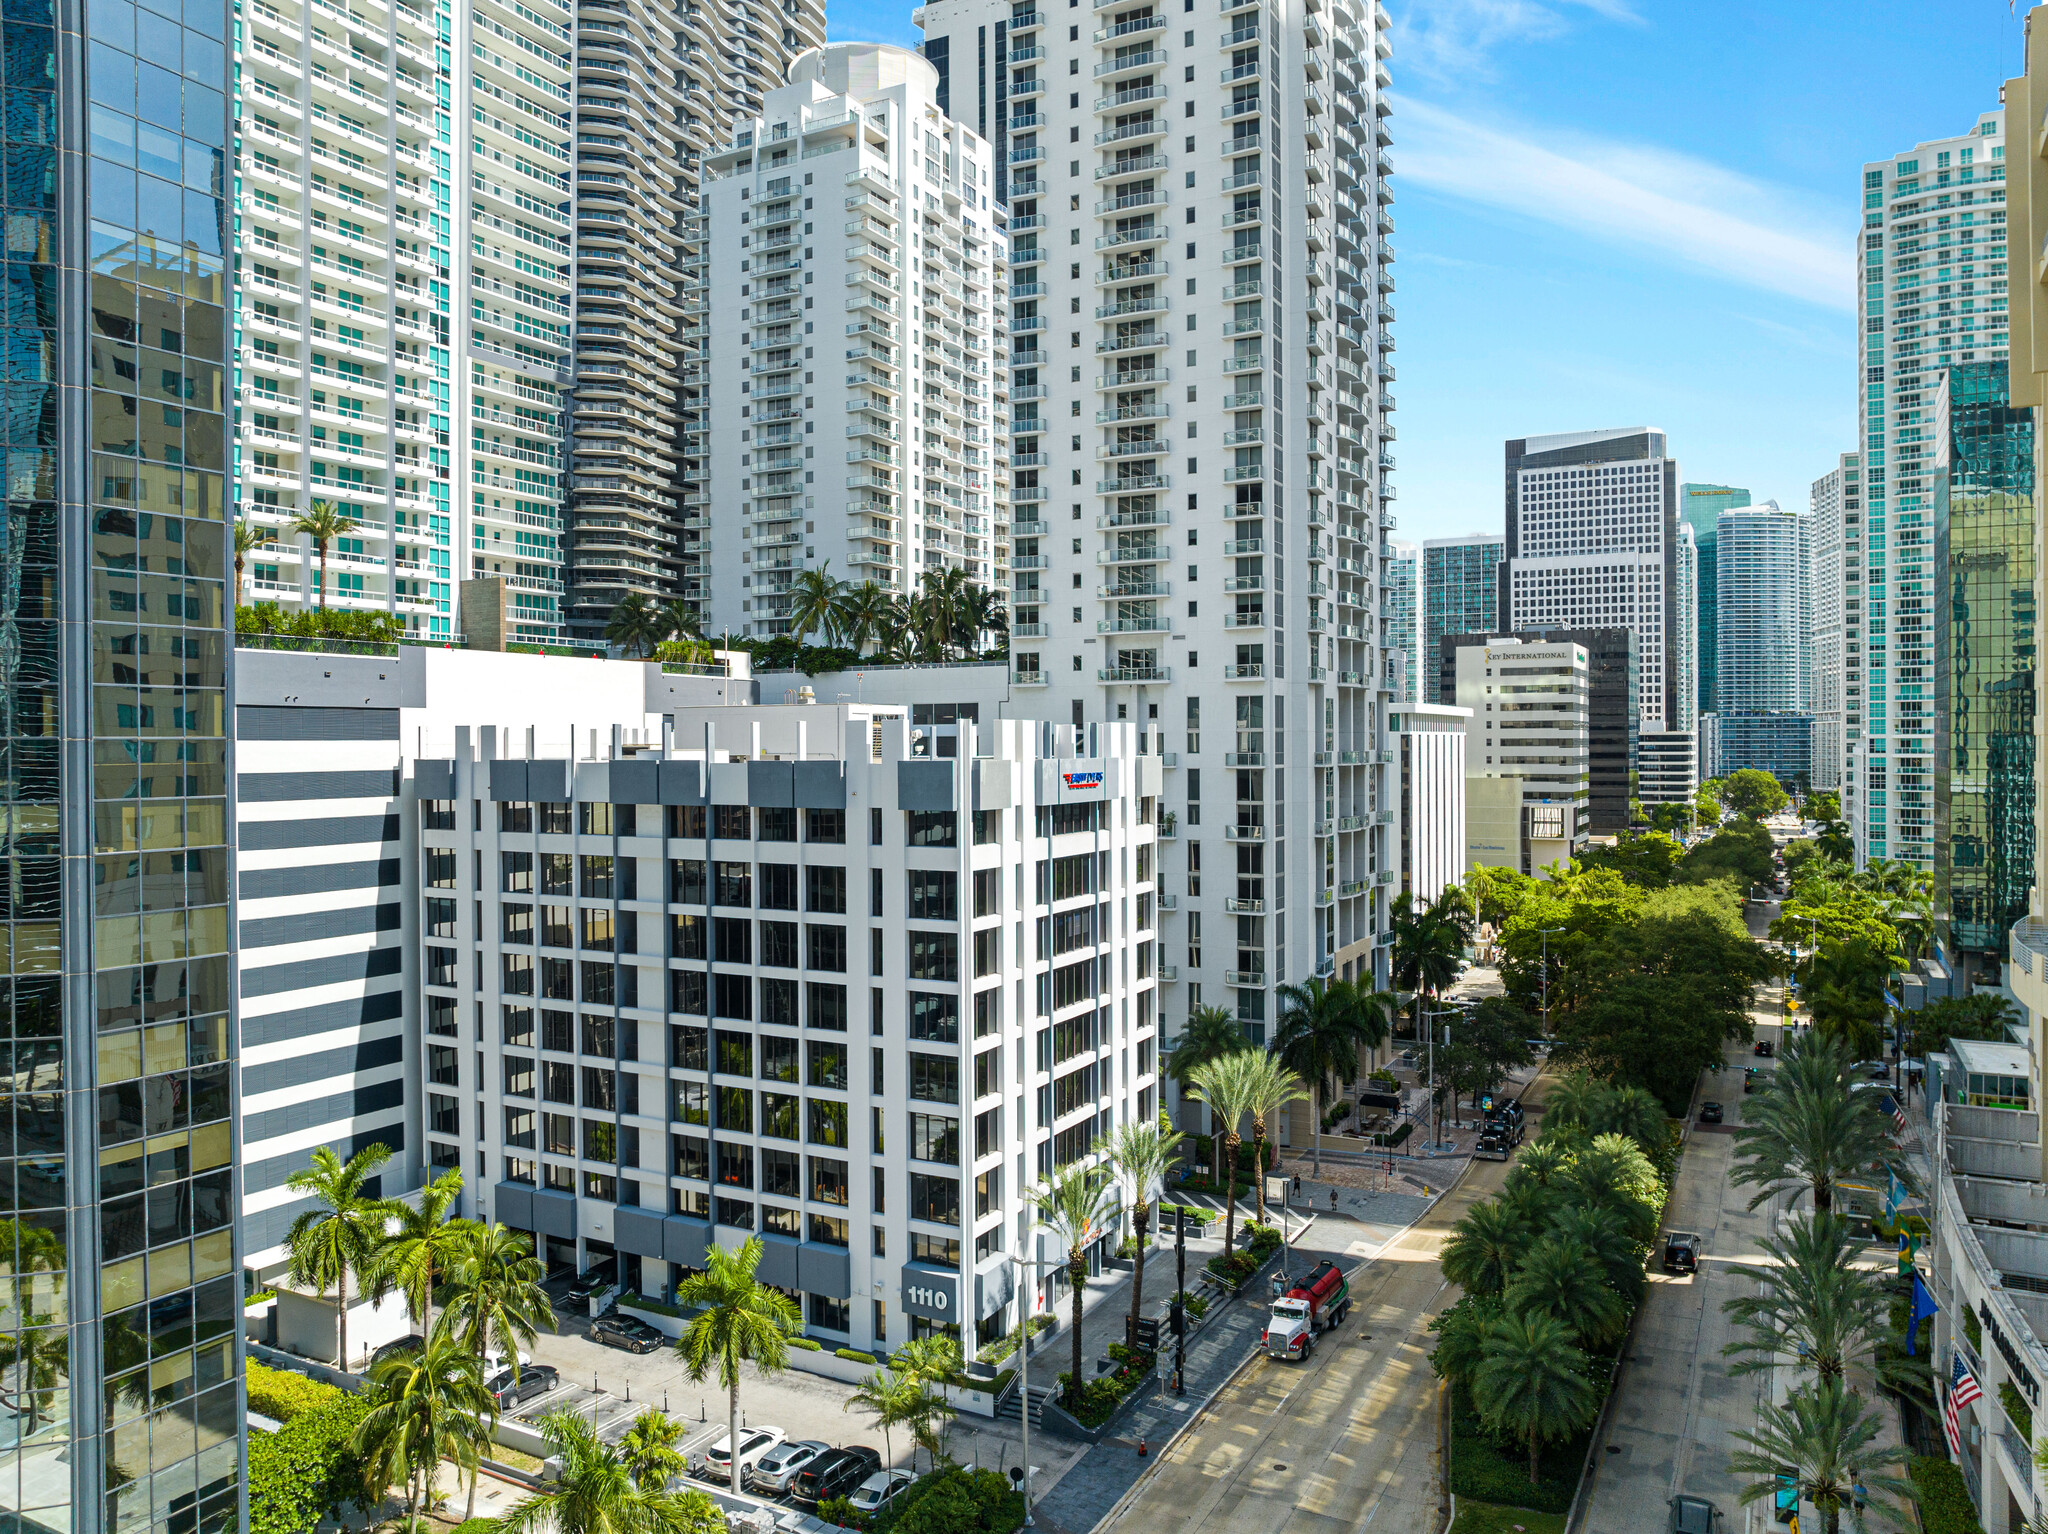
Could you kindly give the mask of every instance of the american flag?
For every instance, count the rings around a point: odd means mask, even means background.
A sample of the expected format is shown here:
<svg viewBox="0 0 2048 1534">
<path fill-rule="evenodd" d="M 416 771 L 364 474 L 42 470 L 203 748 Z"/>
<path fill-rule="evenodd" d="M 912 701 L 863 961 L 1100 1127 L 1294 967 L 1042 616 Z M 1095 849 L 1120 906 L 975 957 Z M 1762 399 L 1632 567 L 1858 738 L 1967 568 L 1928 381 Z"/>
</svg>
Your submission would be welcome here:
<svg viewBox="0 0 2048 1534">
<path fill-rule="evenodd" d="M 1958 1350 L 1953 1354 L 1951 1384 L 1943 1410 L 1943 1426 L 1952 1456 L 1959 1460 L 1962 1456 L 1962 1434 L 1959 1414 L 1962 1408 L 1979 1399 L 1981 1392 L 1975 1379 L 1965 1363 L 1961 1354 Z"/>
<path fill-rule="evenodd" d="M 1890 1111 L 1897 1130 L 1902 1133 L 1906 1131 L 1908 1124 L 1905 1114 L 1896 1100 L 1888 1094 L 1884 1100 L 1885 1105 Z"/>
</svg>

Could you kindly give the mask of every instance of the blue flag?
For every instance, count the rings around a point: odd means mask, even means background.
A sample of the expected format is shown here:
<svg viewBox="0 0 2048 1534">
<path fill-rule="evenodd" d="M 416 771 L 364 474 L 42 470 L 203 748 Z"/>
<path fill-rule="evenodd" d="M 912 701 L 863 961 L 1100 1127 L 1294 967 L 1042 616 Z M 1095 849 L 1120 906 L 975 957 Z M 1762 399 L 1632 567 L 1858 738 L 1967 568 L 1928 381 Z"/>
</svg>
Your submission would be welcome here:
<svg viewBox="0 0 2048 1534">
<path fill-rule="evenodd" d="M 1912 1300 L 1907 1339 L 1909 1356 L 1914 1354 L 1918 1326 L 1923 1319 L 1930 1318 L 1937 1313 L 1938 1307 L 1916 1271 L 1912 1281 Z"/>
<path fill-rule="evenodd" d="M 1882 994 L 1884 999 L 1887 1004 L 1895 1009 L 1902 1008 L 1902 1004 L 1892 994 L 1888 988 L 1881 988 Z"/>
</svg>

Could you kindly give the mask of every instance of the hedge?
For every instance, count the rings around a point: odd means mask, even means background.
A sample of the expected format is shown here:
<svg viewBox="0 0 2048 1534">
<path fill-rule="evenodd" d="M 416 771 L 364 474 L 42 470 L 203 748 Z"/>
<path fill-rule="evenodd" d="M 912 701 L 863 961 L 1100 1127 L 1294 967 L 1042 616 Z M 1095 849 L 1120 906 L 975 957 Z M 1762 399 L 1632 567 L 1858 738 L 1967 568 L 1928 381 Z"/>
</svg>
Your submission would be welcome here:
<svg viewBox="0 0 2048 1534">
<path fill-rule="evenodd" d="M 1024 1500 L 1003 1475 L 993 1470 L 950 1466 L 919 1478 L 876 1516 L 872 1525 L 877 1534 L 1013 1534 L 1023 1526 Z"/>
<path fill-rule="evenodd" d="M 328 1404 L 346 1394 L 337 1386 L 286 1370 L 274 1369 L 252 1359 L 246 1365 L 248 1410 L 284 1424 Z"/>
<path fill-rule="evenodd" d="M 678 1306 L 654 1299 L 637 1292 L 628 1292 L 618 1297 L 616 1304 L 635 1308 L 677 1319 L 687 1318 L 688 1312 Z"/>
<path fill-rule="evenodd" d="M 1923 1455 L 1909 1461 L 1909 1475 L 1918 1492 L 1918 1511 L 1923 1534 L 1983 1534 L 1958 1467 L 1945 1459 Z"/>
<path fill-rule="evenodd" d="M 1525 1443 L 1497 1444 L 1474 1411 L 1469 1391 L 1460 1387 L 1454 1415 L 1452 1455 L 1451 1491 L 1458 1497 L 1552 1513 L 1569 1512 L 1592 1436 L 1590 1429 L 1566 1441 L 1545 1445 L 1539 1459 L 1540 1482 L 1533 1486 L 1528 1479 L 1528 1452 Z"/>
<path fill-rule="evenodd" d="M 334 1394 L 332 1400 L 298 1414 L 275 1433 L 250 1431 L 248 1464 L 249 1534 L 309 1534 L 322 1518 L 335 1516 L 346 1502 L 361 1506 L 362 1473 L 359 1458 L 349 1451 L 349 1441 L 372 1406 L 368 1399 L 323 1386 Z"/>
<path fill-rule="evenodd" d="M 878 1360 L 873 1354 L 848 1347 L 835 1349 L 837 1357 L 853 1362 L 872 1366 L 877 1364 Z"/>
<path fill-rule="evenodd" d="M 790 1336 L 785 1339 L 788 1345 L 806 1351 L 822 1351 L 822 1345 L 813 1339 L 800 1336 Z"/>
<path fill-rule="evenodd" d="M 2007 1415 L 2024 1440 L 2031 1443 L 2033 1439 L 2031 1406 L 2010 1381 L 2000 1383 L 1998 1390 L 2000 1401 Z"/>
<path fill-rule="evenodd" d="M 1412 1121 L 1403 1123 L 1390 1133 L 1386 1132 L 1375 1133 L 1372 1138 L 1374 1144 L 1386 1148 L 1395 1148 L 1404 1143 L 1412 1134 L 1414 1126 Z"/>
<path fill-rule="evenodd" d="M 495 1534 L 499 1527 L 498 1520 L 480 1516 L 471 1518 L 456 1526 L 449 1534 Z"/>
</svg>

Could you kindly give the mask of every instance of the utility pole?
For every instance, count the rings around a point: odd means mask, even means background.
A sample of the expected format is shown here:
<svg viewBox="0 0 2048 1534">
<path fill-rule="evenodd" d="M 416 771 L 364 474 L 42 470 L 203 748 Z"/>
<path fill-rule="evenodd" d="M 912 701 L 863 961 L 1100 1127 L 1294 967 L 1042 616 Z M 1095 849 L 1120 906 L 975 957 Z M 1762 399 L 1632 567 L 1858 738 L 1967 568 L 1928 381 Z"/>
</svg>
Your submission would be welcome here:
<svg viewBox="0 0 2048 1534">
<path fill-rule="evenodd" d="M 1184 1380 L 1186 1317 L 1185 1298 L 1185 1242 L 1188 1218 L 1186 1205 L 1176 1205 L 1176 1296 L 1172 1306 L 1170 1321 L 1175 1322 L 1175 1346 L 1174 1391 L 1177 1396 L 1186 1394 Z"/>
</svg>

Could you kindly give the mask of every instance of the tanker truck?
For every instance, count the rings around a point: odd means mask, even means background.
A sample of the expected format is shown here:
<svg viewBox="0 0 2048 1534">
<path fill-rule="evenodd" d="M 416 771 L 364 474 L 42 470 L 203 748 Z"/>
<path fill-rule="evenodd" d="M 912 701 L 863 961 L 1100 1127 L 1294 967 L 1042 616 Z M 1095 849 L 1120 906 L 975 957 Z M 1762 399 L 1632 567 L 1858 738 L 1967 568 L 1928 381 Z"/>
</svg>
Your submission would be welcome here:
<svg viewBox="0 0 2048 1534">
<path fill-rule="evenodd" d="M 1334 1262 L 1323 1261 L 1304 1279 L 1274 1301 L 1261 1342 L 1270 1357 L 1304 1360 L 1312 1352 L 1317 1335 L 1340 1324 L 1348 1313 L 1350 1301 L 1347 1279 Z"/>
</svg>

